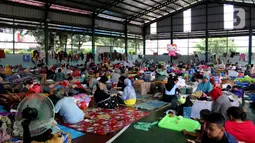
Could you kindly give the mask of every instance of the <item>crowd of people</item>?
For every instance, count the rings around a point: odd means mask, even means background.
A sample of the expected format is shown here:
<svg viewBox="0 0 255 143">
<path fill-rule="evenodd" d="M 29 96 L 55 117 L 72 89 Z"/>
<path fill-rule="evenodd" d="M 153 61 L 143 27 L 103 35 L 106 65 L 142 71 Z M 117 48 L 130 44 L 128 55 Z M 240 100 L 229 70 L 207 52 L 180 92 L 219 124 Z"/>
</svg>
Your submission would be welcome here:
<svg viewBox="0 0 255 143">
<path fill-rule="evenodd" d="M 255 141 L 252 134 L 255 129 L 254 124 L 250 121 L 246 120 L 246 114 L 242 108 L 232 106 L 231 101 L 227 95 L 223 93 L 224 88 L 216 82 L 215 77 L 222 78 L 217 73 L 212 65 L 199 64 L 195 65 L 188 65 L 181 62 L 177 64 L 172 64 L 171 62 L 163 63 L 159 63 L 151 61 L 136 61 L 132 63 L 125 62 L 113 63 L 109 61 L 97 64 L 92 60 L 83 65 L 72 66 L 67 64 L 50 66 L 42 66 L 29 69 L 25 69 L 21 66 L 10 66 L 0 67 L 1 76 L 0 81 L 0 88 L 1 96 L 0 104 L 5 106 L 10 109 L 11 104 L 19 103 L 22 99 L 20 95 L 18 99 L 14 98 L 13 93 L 21 94 L 25 97 L 32 93 L 45 93 L 54 103 L 56 112 L 62 117 L 64 122 L 71 124 L 75 124 L 80 122 L 87 116 L 77 105 L 71 96 L 80 93 L 85 93 L 93 97 L 96 107 L 114 109 L 121 105 L 132 106 L 136 104 L 136 91 L 133 84 L 136 80 L 162 81 L 166 84 L 161 84 L 157 90 L 162 93 L 162 100 L 171 103 L 170 108 L 176 110 L 182 106 L 177 102 L 181 91 L 180 81 L 193 82 L 197 83 L 194 93 L 199 92 L 203 93 L 196 99 L 201 100 L 208 100 L 212 101 L 212 110 L 201 110 L 200 119 L 196 119 L 201 123 L 202 129 L 197 133 L 190 133 L 184 130 L 184 134 L 194 136 L 203 143 L 234 143 L 240 141 L 247 143 L 254 143 Z M 243 74 L 252 74 L 253 72 L 251 67 L 248 65 Z M 34 75 L 40 75 L 41 82 L 35 82 Z M 227 64 L 224 68 L 233 68 L 233 64 Z M 234 68 L 239 72 L 243 69 Z M 187 142 L 194 142 L 191 139 Z"/>
</svg>

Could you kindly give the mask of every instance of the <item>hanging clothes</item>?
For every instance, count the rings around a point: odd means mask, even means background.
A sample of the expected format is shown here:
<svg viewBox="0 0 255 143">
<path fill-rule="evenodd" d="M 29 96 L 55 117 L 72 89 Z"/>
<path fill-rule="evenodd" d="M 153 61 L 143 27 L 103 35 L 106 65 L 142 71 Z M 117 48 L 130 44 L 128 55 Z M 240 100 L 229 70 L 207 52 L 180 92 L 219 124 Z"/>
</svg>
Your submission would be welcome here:
<svg viewBox="0 0 255 143">
<path fill-rule="evenodd" d="M 245 54 L 241 53 L 239 59 L 241 61 L 245 61 Z"/>
</svg>

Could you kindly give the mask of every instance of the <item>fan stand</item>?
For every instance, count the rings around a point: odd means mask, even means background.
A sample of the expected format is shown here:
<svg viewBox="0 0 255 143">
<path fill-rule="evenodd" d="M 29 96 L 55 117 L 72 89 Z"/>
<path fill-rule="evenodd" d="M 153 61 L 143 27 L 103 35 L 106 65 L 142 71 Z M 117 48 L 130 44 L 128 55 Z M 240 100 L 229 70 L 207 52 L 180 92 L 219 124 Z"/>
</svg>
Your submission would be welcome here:
<svg viewBox="0 0 255 143">
<path fill-rule="evenodd" d="M 29 125 L 31 121 L 26 119 L 22 122 L 23 130 L 23 143 L 31 143 L 31 137 L 29 129 Z"/>
<path fill-rule="evenodd" d="M 36 118 L 38 114 L 38 113 L 37 109 L 29 107 L 28 105 L 22 112 L 22 118 L 24 119 L 22 123 L 23 129 L 23 143 L 31 143 L 31 136 L 29 128 L 29 126 L 32 120 L 36 119 Z"/>
</svg>

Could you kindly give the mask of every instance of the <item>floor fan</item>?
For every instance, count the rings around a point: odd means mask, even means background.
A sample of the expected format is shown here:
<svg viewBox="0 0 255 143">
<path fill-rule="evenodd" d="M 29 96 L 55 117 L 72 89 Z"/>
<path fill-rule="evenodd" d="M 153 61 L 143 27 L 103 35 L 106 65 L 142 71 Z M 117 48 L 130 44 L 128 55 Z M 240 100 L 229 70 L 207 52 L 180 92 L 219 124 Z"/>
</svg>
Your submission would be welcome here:
<svg viewBox="0 0 255 143">
<path fill-rule="evenodd" d="M 50 99 L 47 97 L 43 95 L 37 94 L 32 95 L 28 96 L 22 100 L 18 106 L 16 115 L 15 117 L 16 121 L 21 121 L 21 122 L 23 129 L 23 142 L 26 143 L 31 143 L 33 139 L 34 140 L 39 141 L 46 141 L 49 137 L 50 139 L 51 132 L 49 131 L 53 125 L 55 113 L 54 110 L 54 106 Z M 43 135 L 44 137 L 41 136 Z"/>
</svg>

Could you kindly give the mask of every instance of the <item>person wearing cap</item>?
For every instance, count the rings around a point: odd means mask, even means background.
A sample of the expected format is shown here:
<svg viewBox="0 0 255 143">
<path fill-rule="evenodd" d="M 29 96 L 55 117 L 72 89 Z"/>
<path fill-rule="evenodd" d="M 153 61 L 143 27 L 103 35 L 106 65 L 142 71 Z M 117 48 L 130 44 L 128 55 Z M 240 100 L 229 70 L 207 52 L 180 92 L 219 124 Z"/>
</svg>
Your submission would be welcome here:
<svg viewBox="0 0 255 143">
<path fill-rule="evenodd" d="M 210 82 L 210 77 L 208 76 L 204 76 L 202 82 L 198 84 L 198 86 L 196 90 L 197 91 L 202 91 L 204 93 L 209 93 L 213 88 L 212 84 Z"/>
</svg>

